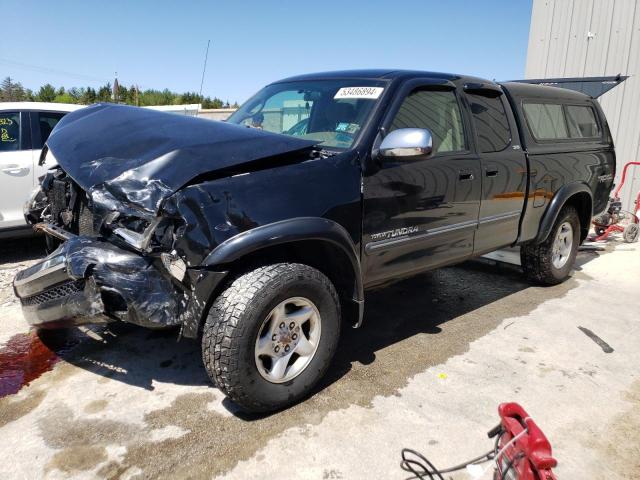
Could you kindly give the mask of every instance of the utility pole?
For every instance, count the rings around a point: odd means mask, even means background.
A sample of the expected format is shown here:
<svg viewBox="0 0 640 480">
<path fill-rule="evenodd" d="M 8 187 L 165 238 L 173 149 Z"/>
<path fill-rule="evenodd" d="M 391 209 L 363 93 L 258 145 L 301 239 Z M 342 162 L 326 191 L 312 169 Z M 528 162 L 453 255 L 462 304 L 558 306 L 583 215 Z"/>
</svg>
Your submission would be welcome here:
<svg viewBox="0 0 640 480">
<path fill-rule="evenodd" d="M 207 62 L 210 43 L 210 40 L 208 40 L 207 45 L 205 56 L 203 69 L 199 94 L 200 102 L 202 102 L 202 92 L 204 79 L 206 68 Z"/>
</svg>

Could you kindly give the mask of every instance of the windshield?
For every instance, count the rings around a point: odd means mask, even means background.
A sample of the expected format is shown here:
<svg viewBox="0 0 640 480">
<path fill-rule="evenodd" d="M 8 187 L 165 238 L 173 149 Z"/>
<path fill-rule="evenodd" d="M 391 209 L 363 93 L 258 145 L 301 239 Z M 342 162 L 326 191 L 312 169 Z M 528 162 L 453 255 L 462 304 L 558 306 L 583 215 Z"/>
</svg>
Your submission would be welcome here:
<svg viewBox="0 0 640 480">
<path fill-rule="evenodd" d="M 382 81 L 362 80 L 321 80 L 272 84 L 261 90 L 244 104 L 226 121 L 233 123 L 272 132 L 318 141 L 323 147 L 350 148 L 368 119 L 386 84 Z"/>
</svg>

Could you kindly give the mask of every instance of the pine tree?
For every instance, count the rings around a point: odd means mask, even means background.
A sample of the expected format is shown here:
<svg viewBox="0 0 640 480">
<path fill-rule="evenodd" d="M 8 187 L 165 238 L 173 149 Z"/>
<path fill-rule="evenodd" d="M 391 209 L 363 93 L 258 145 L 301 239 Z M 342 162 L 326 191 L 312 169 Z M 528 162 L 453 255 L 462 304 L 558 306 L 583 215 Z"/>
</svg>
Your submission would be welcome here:
<svg viewBox="0 0 640 480">
<path fill-rule="evenodd" d="M 112 90 L 111 85 L 109 81 L 108 83 L 99 89 L 97 93 L 97 98 L 95 99 L 99 102 L 111 102 L 111 100 Z"/>
<path fill-rule="evenodd" d="M 45 102 L 53 102 L 56 96 L 56 90 L 52 85 L 48 83 L 42 86 L 41 86 L 36 97 L 38 101 Z"/>
<path fill-rule="evenodd" d="M 10 77 L 6 77 L 0 84 L 0 101 L 6 101 L 4 102 L 14 101 L 22 101 L 26 100 L 25 90 L 19 82 L 14 82 Z"/>
</svg>

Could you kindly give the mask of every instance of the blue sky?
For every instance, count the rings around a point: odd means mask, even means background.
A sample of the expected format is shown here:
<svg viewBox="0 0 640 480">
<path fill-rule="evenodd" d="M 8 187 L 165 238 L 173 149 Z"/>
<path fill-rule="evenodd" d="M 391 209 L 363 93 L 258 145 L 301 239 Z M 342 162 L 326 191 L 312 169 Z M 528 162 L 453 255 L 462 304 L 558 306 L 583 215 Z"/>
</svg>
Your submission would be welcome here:
<svg viewBox="0 0 640 480">
<path fill-rule="evenodd" d="M 276 1 L 227 1 L 223 2 L 146 0 L 72 1 L 0 0 L 3 40 L 0 44 L 0 77 L 11 76 L 32 90 L 49 81 L 57 86 L 99 86 L 118 73 L 120 82 L 127 85 L 136 83 L 142 88 L 170 89 L 181 92 L 199 90 L 206 43 L 210 38 L 211 44 L 203 94 L 241 102 L 268 82 L 295 74 L 326 70 L 375 67 L 406 68 L 463 73 L 501 80 L 524 77 L 531 8 L 531 0 L 438 1 L 418 0 L 401 1 L 319 0 L 312 2 L 282 0 Z"/>
</svg>

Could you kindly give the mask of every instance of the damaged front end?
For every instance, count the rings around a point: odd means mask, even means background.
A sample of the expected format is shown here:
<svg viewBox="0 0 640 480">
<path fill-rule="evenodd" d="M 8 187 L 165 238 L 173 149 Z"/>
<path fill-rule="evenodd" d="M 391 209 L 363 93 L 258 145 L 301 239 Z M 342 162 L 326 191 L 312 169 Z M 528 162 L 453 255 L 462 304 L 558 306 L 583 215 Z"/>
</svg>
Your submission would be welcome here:
<svg viewBox="0 0 640 480">
<path fill-rule="evenodd" d="M 195 336 L 211 294 L 226 275 L 226 271 L 198 265 L 208 250 L 190 258 L 180 246 L 185 235 L 197 236 L 198 224 L 188 224 L 179 209 L 162 207 L 185 185 L 213 172 L 222 177 L 240 167 L 270 157 L 308 150 L 313 143 L 211 121 L 113 105 L 97 105 L 66 115 L 48 139 L 41 162 L 53 156 L 59 165 L 46 174 L 38 191 L 24 208 L 27 221 L 46 234 L 50 255 L 40 262 L 18 273 L 14 281 L 14 291 L 21 301 L 25 317 L 30 324 L 41 327 L 53 327 L 120 320 L 152 328 L 180 325 L 187 336 Z M 214 243 L 203 248 L 214 249 Z"/>
<path fill-rule="evenodd" d="M 47 328 L 120 320 L 150 328 L 160 328 L 178 325 L 186 326 L 188 331 L 195 332 L 210 293 L 226 273 L 188 267 L 172 248 L 182 226 L 180 219 L 164 216 L 151 216 L 141 211 L 107 211 L 108 202 L 98 204 L 59 168 L 48 173 L 43 182 L 41 191 L 30 202 L 26 209 L 25 215 L 35 228 L 45 233 L 52 253 L 42 261 L 18 273 L 14 281 L 14 289 L 21 302 L 25 317 L 31 325 Z"/>
</svg>

